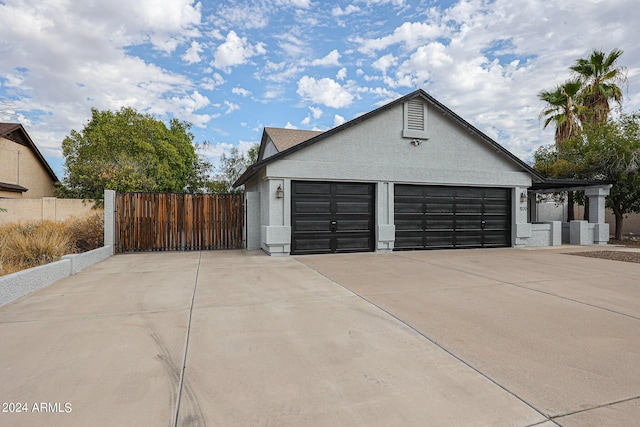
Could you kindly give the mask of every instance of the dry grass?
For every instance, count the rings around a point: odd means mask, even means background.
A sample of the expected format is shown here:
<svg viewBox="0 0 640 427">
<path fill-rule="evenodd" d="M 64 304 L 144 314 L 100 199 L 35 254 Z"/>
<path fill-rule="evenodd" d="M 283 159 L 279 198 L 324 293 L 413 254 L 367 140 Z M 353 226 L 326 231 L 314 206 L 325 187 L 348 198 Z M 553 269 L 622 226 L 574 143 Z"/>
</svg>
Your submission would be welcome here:
<svg viewBox="0 0 640 427">
<path fill-rule="evenodd" d="M 0 226 L 0 275 L 10 274 L 25 269 L 41 265 L 59 260 L 64 254 L 78 253 L 97 248 L 103 246 L 103 213 L 98 213 L 80 218 L 74 218 L 65 222 L 45 221 L 8 224 Z"/>
</svg>

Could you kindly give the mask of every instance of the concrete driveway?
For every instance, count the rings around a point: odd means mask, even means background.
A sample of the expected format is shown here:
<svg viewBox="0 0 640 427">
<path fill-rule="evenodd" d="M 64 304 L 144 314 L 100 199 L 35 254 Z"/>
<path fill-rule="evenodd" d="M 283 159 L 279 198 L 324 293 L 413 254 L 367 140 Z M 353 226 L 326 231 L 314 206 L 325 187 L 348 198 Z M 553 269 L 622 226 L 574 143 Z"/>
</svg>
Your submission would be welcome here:
<svg viewBox="0 0 640 427">
<path fill-rule="evenodd" d="M 250 426 L 369 426 L 637 426 L 640 419 L 640 265 L 566 255 L 575 248 L 566 249 L 433 251 L 276 258 L 252 252 L 153 253 L 116 256 L 0 309 L 0 426 Z"/>
</svg>

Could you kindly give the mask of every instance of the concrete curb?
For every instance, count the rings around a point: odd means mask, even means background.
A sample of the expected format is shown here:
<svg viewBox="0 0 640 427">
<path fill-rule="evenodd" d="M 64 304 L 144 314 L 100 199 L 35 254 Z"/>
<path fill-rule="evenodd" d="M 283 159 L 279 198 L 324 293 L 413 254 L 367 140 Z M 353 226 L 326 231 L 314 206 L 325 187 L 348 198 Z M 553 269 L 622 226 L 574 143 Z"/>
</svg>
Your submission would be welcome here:
<svg viewBox="0 0 640 427">
<path fill-rule="evenodd" d="M 79 272 L 85 268 L 93 264 L 103 260 L 113 255 L 113 246 L 105 246 L 94 250 L 79 254 L 66 255 L 59 261 L 21 271 L 5 276 L 0 277 L 0 307 L 39 289 L 47 286 L 59 280 Z"/>
</svg>

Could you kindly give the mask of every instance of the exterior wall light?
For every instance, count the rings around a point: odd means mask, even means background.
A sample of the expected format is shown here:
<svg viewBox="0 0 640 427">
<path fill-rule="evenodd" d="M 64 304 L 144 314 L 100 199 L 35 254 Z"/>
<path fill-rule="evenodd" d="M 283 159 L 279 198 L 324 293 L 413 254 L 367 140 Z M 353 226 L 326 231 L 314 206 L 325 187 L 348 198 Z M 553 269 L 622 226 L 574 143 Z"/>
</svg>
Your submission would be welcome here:
<svg viewBox="0 0 640 427">
<path fill-rule="evenodd" d="M 422 141 L 418 139 L 412 139 L 411 142 L 412 145 L 417 147 L 418 146 L 422 143 Z"/>
<path fill-rule="evenodd" d="M 527 201 L 527 193 L 526 191 L 522 191 L 520 197 L 520 202 L 522 203 L 526 203 Z"/>
<path fill-rule="evenodd" d="M 276 197 L 279 198 L 283 198 L 284 196 L 284 191 L 281 185 L 278 185 L 277 189 L 276 190 Z"/>
</svg>

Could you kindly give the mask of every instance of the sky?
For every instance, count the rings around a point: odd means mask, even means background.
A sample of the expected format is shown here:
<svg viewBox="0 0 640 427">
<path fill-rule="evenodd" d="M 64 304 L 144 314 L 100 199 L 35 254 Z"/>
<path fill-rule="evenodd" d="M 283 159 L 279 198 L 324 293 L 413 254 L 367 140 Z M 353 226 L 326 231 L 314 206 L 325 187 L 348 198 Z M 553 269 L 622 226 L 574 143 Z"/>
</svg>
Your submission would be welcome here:
<svg viewBox="0 0 640 427">
<path fill-rule="evenodd" d="M 571 77 L 569 67 L 579 58 L 587 57 L 593 50 L 623 49 L 620 65 L 627 66 L 628 84 L 623 87 L 623 112 L 640 110 L 640 9 L 633 0 L 362 0 L 340 1 L 300 0 L 201 0 L 0 0 L 0 122 L 21 122 L 59 178 L 65 178 L 61 141 L 73 130 L 81 131 L 90 118 L 91 108 L 116 111 L 127 105 L 166 122 L 173 117 L 191 123 L 195 142 L 209 144 L 200 153 L 217 166 L 219 156 L 235 146 L 243 152 L 260 141 L 264 126 L 325 131 L 421 88 L 524 161 L 529 161 L 536 148 L 553 142 L 553 128 L 542 129 L 540 90 L 550 90 Z"/>
</svg>

